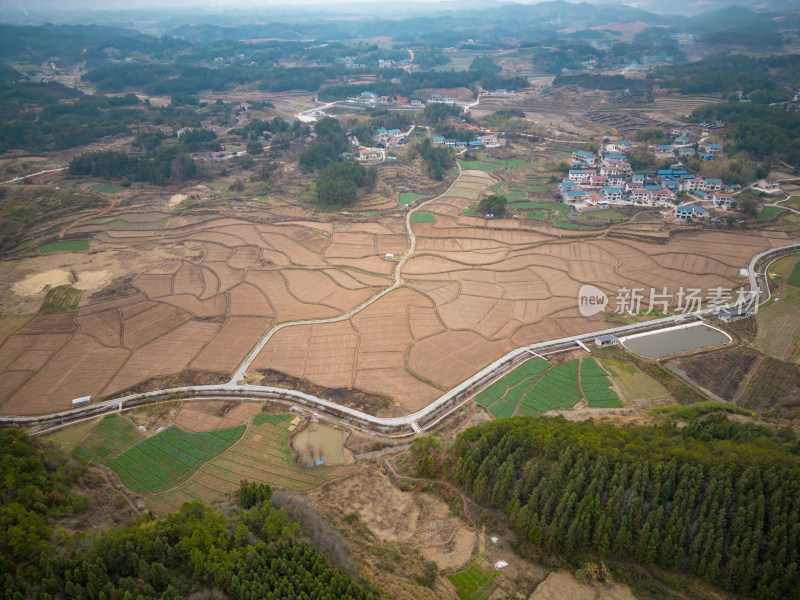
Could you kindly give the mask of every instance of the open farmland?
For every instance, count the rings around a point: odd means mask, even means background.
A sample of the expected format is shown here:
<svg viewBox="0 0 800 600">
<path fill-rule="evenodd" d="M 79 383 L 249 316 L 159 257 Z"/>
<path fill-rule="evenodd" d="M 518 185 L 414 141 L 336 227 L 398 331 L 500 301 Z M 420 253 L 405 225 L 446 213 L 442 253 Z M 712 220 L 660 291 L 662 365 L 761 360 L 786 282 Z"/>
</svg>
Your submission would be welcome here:
<svg viewBox="0 0 800 600">
<path fill-rule="evenodd" d="M 365 307 L 364 303 L 391 285 L 398 260 L 409 248 L 401 210 L 365 221 L 277 219 L 266 224 L 231 218 L 172 218 L 162 227 L 165 212 L 149 211 L 144 220 L 123 212 L 139 229 L 115 229 L 98 222 L 89 262 L 96 265 L 102 256 L 135 250 L 136 261 L 124 263 L 129 283 L 113 283 L 102 270 L 83 272 L 79 255 L 64 253 L 21 260 L 12 274 L 18 281 L 5 297 L 38 297 L 44 284 L 68 284 L 73 270 L 80 291 L 96 280 L 99 293 L 82 293 L 77 307 L 63 305 L 63 313 L 38 315 L 8 337 L 0 349 L 0 411 L 7 415 L 39 414 L 70 408 L 72 398 L 89 394 L 97 399 L 188 382 L 226 380 L 269 328 L 294 321 L 312 321 L 283 328 L 272 336 L 250 367 L 252 377 L 270 369 L 330 390 L 357 390 L 368 397 L 361 408 L 385 415 L 414 412 L 516 346 L 607 328 L 602 313 L 586 319 L 578 313 L 575 297 L 582 284 L 591 282 L 611 296 L 610 311 L 616 308 L 616 290 L 622 287 L 666 288 L 674 294 L 680 287 L 735 288 L 743 282 L 737 272 L 756 252 L 786 243 L 784 232 L 682 232 L 670 237 L 659 222 L 637 226 L 663 243 L 616 237 L 600 229 L 576 229 L 557 203 L 535 202 L 526 210 L 547 212 L 547 219 L 486 218 L 464 212 L 492 188 L 516 199 L 528 194 L 525 181 L 541 182 L 537 159 L 493 158 L 486 156 L 480 161 L 498 167 L 492 172 L 464 169 L 449 192 L 429 202 L 411 219 L 417 248 L 401 269 L 402 286 Z M 360 310 L 336 322 L 313 322 L 338 318 L 359 306 Z M 510 407 L 498 404 L 494 412 L 507 415 Z"/>
<path fill-rule="evenodd" d="M 200 466 L 224 451 L 241 438 L 246 426 L 242 425 L 237 427 L 217 431 L 191 434 L 173 426 L 139 443 L 107 463 L 119 476 L 121 481 L 133 490 L 143 494 L 149 494 L 175 487 L 193 475 Z"/>
<path fill-rule="evenodd" d="M 100 463 L 106 463 L 142 440 L 144 436 L 129 419 L 112 413 L 102 418 L 78 447 L 73 450 L 74 454 L 89 461 Z"/>
<path fill-rule="evenodd" d="M 668 390 L 655 379 L 638 369 L 634 363 L 610 359 L 602 359 L 602 365 L 611 375 L 625 401 L 626 404 L 644 409 L 648 409 L 663 404 L 668 404 L 673 401 Z"/>
<path fill-rule="evenodd" d="M 613 385 L 605 371 L 591 358 L 576 359 L 560 365 L 554 366 L 538 357 L 524 363 L 488 387 L 475 397 L 474 401 L 485 407 L 495 418 L 505 418 L 517 415 L 537 415 L 547 411 L 572 407 L 584 396 L 587 400 L 590 408 L 611 408 L 623 406 L 614 390 L 609 388 Z"/>
<path fill-rule="evenodd" d="M 241 480 L 245 479 L 299 491 L 311 490 L 330 480 L 352 472 L 356 468 L 352 466 L 305 468 L 296 465 L 291 458 L 288 440 L 299 420 L 299 416 L 287 414 L 259 414 L 254 417 L 242 439 L 234 446 L 201 467 L 189 481 L 164 493 L 151 495 L 147 502 L 156 513 L 163 514 L 177 510 L 186 501 L 199 500 L 207 503 L 220 501 L 237 489 Z"/>
<path fill-rule="evenodd" d="M 617 394 L 611 387 L 611 382 L 606 373 L 597 363 L 593 358 L 583 358 L 580 364 L 580 380 L 581 388 L 588 401 L 589 406 L 593 408 L 611 408 L 623 406 Z"/>
</svg>

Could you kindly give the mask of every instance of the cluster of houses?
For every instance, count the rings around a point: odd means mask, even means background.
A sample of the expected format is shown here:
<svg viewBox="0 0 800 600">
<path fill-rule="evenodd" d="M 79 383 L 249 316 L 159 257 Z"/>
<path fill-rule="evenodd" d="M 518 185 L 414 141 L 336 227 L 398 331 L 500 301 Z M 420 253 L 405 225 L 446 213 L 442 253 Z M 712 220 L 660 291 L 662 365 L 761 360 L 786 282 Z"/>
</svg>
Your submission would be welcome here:
<svg viewBox="0 0 800 600">
<path fill-rule="evenodd" d="M 368 105 L 372 106 L 377 105 L 390 105 L 411 108 L 423 108 L 423 102 L 417 99 L 412 99 L 408 97 L 393 95 L 395 96 L 380 96 L 372 92 L 366 91 L 361 93 L 358 97 L 351 97 L 347 99 L 348 102 Z"/>
<path fill-rule="evenodd" d="M 437 136 L 432 139 L 434 145 L 442 145 L 446 147 L 460 148 L 477 148 L 481 147 L 490 148 L 504 147 L 507 143 L 507 139 L 500 138 L 495 134 L 486 134 L 484 135 L 478 135 L 471 141 L 462 141 L 442 136 Z"/>
<path fill-rule="evenodd" d="M 394 129 L 388 130 L 384 128 L 379 128 L 373 136 L 376 143 L 375 148 L 386 148 L 401 147 L 407 145 L 409 141 L 406 135 L 399 129 Z"/>
<path fill-rule="evenodd" d="M 633 144 L 626 141 L 616 141 L 605 145 L 606 153 L 598 156 L 586 151 L 577 151 L 572 154 L 572 168 L 559 186 L 562 201 L 571 206 L 578 212 L 602 209 L 614 204 L 675 207 L 678 192 L 685 192 L 695 201 L 709 203 L 716 207 L 730 207 L 734 199 L 733 194 L 739 190 L 739 185 L 725 186 L 721 179 L 705 178 L 689 172 L 679 165 L 668 169 L 638 171 L 634 173 L 626 157 L 627 153 L 633 150 Z M 708 216 L 708 210 L 696 204 L 677 206 L 671 217 L 680 221 Z M 722 146 L 718 144 L 704 144 L 704 149 L 713 157 L 721 154 Z M 669 156 L 678 156 L 674 147 L 669 145 Z M 685 132 L 674 129 L 673 134 L 677 137 L 685 136 Z"/>
</svg>

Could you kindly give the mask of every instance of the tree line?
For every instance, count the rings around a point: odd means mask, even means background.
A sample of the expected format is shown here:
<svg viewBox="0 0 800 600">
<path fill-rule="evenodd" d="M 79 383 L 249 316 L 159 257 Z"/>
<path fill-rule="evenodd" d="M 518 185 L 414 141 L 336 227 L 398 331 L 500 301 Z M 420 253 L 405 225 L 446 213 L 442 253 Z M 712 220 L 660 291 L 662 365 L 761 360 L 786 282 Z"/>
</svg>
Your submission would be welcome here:
<svg viewBox="0 0 800 600">
<path fill-rule="evenodd" d="M 104 151 L 86 153 L 73 157 L 68 170 L 71 175 L 95 177 L 120 180 L 123 184 L 133 182 L 142 182 L 157 185 L 167 185 L 192 179 L 198 175 L 198 168 L 196 162 L 178 146 L 158 148 L 141 156 L 131 156 L 124 152 Z"/>
<path fill-rule="evenodd" d="M 712 415 L 679 431 L 673 425 L 621 428 L 584 422 L 575 423 L 559 418 L 519 418 L 489 422 L 461 433 L 448 453 L 438 453 L 435 444 L 421 442 L 415 447 L 421 474 L 439 473 L 461 487 L 476 500 L 503 512 L 518 535 L 575 563 L 588 553 L 606 558 L 632 559 L 644 564 L 693 573 L 727 590 L 768 599 L 793 598 L 800 587 L 798 563 L 800 544 L 800 444 L 792 430 L 775 433 L 766 428 L 727 421 L 726 415 Z"/>
<path fill-rule="evenodd" d="M 1 430 L 0 435 L 0 463 L 4 477 L 0 479 L 0 567 L 0 580 L 6 597 L 13 600 L 29 598 L 107 600 L 178 600 L 215 590 L 234 600 L 253 600 L 295 598 L 371 600 L 378 597 L 375 591 L 359 584 L 338 569 L 331 567 L 323 555 L 303 541 L 299 525 L 289 520 L 286 512 L 272 507 L 269 485 L 242 482 L 237 496 L 242 509 L 226 515 L 195 502 L 184 504 L 177 513 L 158 520 L 148 514 L 125 526 L 113 528 L 87 542 L 84 535 L 60 536 L 58 546 L 52 540 L 52 520 L 88 509 L 88 500 L 70 489 L 86 465 L 57 452 L 44 450 L 19 430 Z"/>
</svg>

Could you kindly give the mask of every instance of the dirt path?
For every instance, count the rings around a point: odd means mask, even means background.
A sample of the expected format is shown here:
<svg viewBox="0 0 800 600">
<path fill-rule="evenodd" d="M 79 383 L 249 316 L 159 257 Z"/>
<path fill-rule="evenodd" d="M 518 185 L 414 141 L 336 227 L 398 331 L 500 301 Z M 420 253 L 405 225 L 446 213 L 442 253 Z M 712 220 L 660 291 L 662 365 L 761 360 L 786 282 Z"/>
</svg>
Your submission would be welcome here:
<svg viewBox="0 0 800 600">
<path fill-rule="evenodd" d="M 143 513 L 137 508 L 129 497 L 124 493 L 115 487 L 111 482 L 107 472 L 104 468 L 98 467 L 98 469 L 102 474 L 109 488 L 122 497 L 123 497 L 135 512 L 138 516 Z"/>
<path fill-rule="evenodd" d="M 440 480 L 433 480 L 426 478 L 417 478 L 404 475 L 398 473 L 391 462 L 387 457 L 383 457 L 381 463 L 390 473 L 390 478 L 394 477 L 410 481 L 426 483 L 430 483 L 434 481 L 446 487 L 457 494 L 461 497 L 464 513 L 473 528 L 478 529 L 477 524 L 470 514 L 468 507 L 468 502 L 471 502 L 464 493 L 448 482 Z"/>
<path fill-rule="evenodd" d="M 109 205 L 100 211 L 81 218 L 65 226 L 60 232 L 58 238 L 62 239 L 68 230 L 78 225 L 79 224 L 92 219 L 102 217 L 108 214 L 117 204 L 117 200 L 101 194 L 100 196 L 109 202 Z"/>
</svg>

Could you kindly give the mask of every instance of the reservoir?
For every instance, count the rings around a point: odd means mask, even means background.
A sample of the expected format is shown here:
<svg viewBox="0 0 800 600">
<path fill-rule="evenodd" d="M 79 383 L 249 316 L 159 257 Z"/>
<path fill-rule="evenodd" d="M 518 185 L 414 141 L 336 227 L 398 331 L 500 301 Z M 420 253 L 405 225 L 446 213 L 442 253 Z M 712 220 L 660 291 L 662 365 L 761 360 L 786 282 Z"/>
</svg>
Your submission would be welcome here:
<svg viewBox="0 0 800 600">
<path fill-rule="evenodd" d="M 697 323 L 669 328 L 658 332 L 637 334 L 620 338 L 620 342 L 629 350 L 646 358 L 655 359 L 670 355 L 699 350 L 726 344 L 731 341 L 730 337 L 722 331 L 702 323 Z"/>
</svg>

